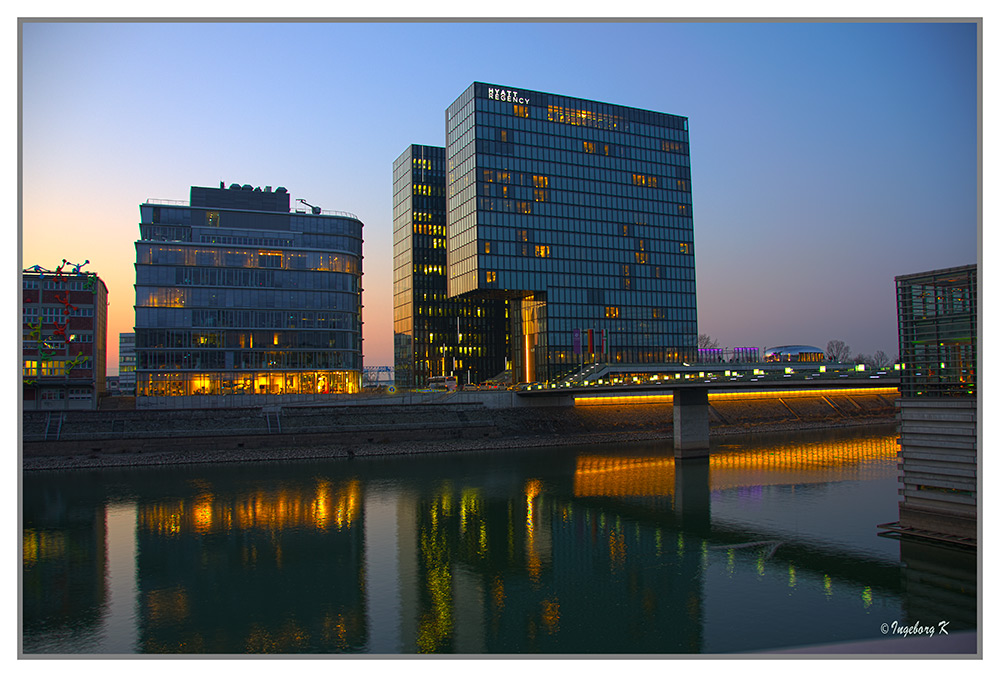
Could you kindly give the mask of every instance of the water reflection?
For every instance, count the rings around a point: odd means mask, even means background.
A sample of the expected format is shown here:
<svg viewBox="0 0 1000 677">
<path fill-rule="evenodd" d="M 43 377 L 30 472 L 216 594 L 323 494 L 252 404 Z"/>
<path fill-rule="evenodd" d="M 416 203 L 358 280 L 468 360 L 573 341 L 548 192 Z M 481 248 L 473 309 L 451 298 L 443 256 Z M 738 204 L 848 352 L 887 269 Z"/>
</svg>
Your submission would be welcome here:
<svg viewBox="0 0 1000 677">
<path fill-rule="evenodd" d="M 840 433 L 743 442 L 736 448 L 717 448 L 710 460 L 675 462 L 669 448 L 652 445 L 343 461 L 25 475 L 24 487 L 24 648 L 25 652 L 268 653 L 698 653 L 754 650 L 851 638 L 875 639 L 879 622 L 948 613 L 952 629 L 975 626 L 975 560 L 960 561 L 936 547 L 904 548 L 902 566 L 898 542 L 876 538 L 874 526 L 895 508 L 896 436 L 885 430 L 876 434 Z M 839 504 L 835 521 L 826 513 Z"/>
</svg>

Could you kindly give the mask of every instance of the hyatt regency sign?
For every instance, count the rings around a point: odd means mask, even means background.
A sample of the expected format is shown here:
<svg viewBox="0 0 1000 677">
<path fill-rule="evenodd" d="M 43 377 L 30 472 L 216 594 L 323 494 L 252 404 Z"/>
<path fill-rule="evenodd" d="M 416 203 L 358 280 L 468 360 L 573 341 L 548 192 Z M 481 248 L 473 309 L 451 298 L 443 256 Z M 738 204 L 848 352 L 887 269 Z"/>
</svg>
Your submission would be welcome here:
<svg viewBox="0 0 1000 677">
<path fill-rule="evenodd" d="M 530 99 L 518 96 L 518 92 L 515 90 L 509 90 L 496 88 L 488 88 L 488 98 L 490 99 L 521 104 L 528 104 Z"/>
</svg>

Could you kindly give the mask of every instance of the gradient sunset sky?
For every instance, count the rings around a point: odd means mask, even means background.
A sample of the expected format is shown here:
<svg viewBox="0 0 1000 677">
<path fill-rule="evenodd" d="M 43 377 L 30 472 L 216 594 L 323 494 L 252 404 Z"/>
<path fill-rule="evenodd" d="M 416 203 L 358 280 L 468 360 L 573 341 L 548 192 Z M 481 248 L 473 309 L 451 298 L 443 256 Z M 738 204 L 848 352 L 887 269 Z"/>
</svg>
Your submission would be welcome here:
<svg viewBox="0 0 1000 677">
<path fill-rule="evenodd" d="M 397 23 L 140 23 L 24 22 L 22 37 L 22 265 L 54 269 L 64 258 L 100 275 L 110 289 L 109 372 L 117 371 L 118 332 L 132 331 L 138 205 L 148 199 L 188 200 L 190 186 L 218 186 L 220 182 L 288 187 L 292 200 L 355 213 L 364 223 L 364 364 L 392 365 L 392 162 L 410 143 L 444 145 L 445 109 L 475 80 L 688 116 L 690 130 L 699 328 L 725 347 L 847 342 L 855 353 L 897 353 L 894 276 L 973 263 L 978 260 L 977 24 L 971 22 L 513 23 L 411 22 Z"/>
</svg>

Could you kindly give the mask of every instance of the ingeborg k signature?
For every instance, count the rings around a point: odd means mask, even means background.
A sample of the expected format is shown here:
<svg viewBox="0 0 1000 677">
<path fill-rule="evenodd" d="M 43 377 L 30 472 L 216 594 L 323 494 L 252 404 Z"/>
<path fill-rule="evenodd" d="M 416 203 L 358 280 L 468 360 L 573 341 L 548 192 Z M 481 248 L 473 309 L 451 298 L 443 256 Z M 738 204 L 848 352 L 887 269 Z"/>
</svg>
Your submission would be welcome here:
<svg viewBox="0 0 1000 677">
<path fill-rule="evenodd" d="M 894 620 L 891 624 L 885 622 L 881 626 L 881 631 L 883 635 L 892 634 L 906 637 L 913 636 L 924 636 L 933 637 L 935 634 L 948 635 L 947 626 L 951 621 L 940 621 L 937 626 L 931 625 L 921 625 L 919 621 L 909 625 L 903 625 Z"/>
</svg>

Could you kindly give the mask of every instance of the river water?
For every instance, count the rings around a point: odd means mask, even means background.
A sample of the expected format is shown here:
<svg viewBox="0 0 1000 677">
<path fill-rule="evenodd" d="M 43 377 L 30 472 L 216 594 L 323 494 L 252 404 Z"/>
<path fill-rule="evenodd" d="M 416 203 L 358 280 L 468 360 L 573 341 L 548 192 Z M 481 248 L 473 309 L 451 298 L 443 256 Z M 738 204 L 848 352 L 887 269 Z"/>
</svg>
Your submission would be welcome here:
<svg viewBox="0 0 1000 677">
<path fill-rule="evenodd" d="M 943 627 L 952 632 L 976 628 L 976 557 L 963 550 L 904 542 L 880 535 L 876 525 L 897 520 L 896 434 L 886 427 L 717 439 L 710 461 L 675 463 L 668 442 L 293 462 L 34 472 L 23 475 L 22 651 L 26 654 L 242 653 L 509 654 L 714 654 L 761 651 L 878 639 L 908 627 Z"/>
</svg>

